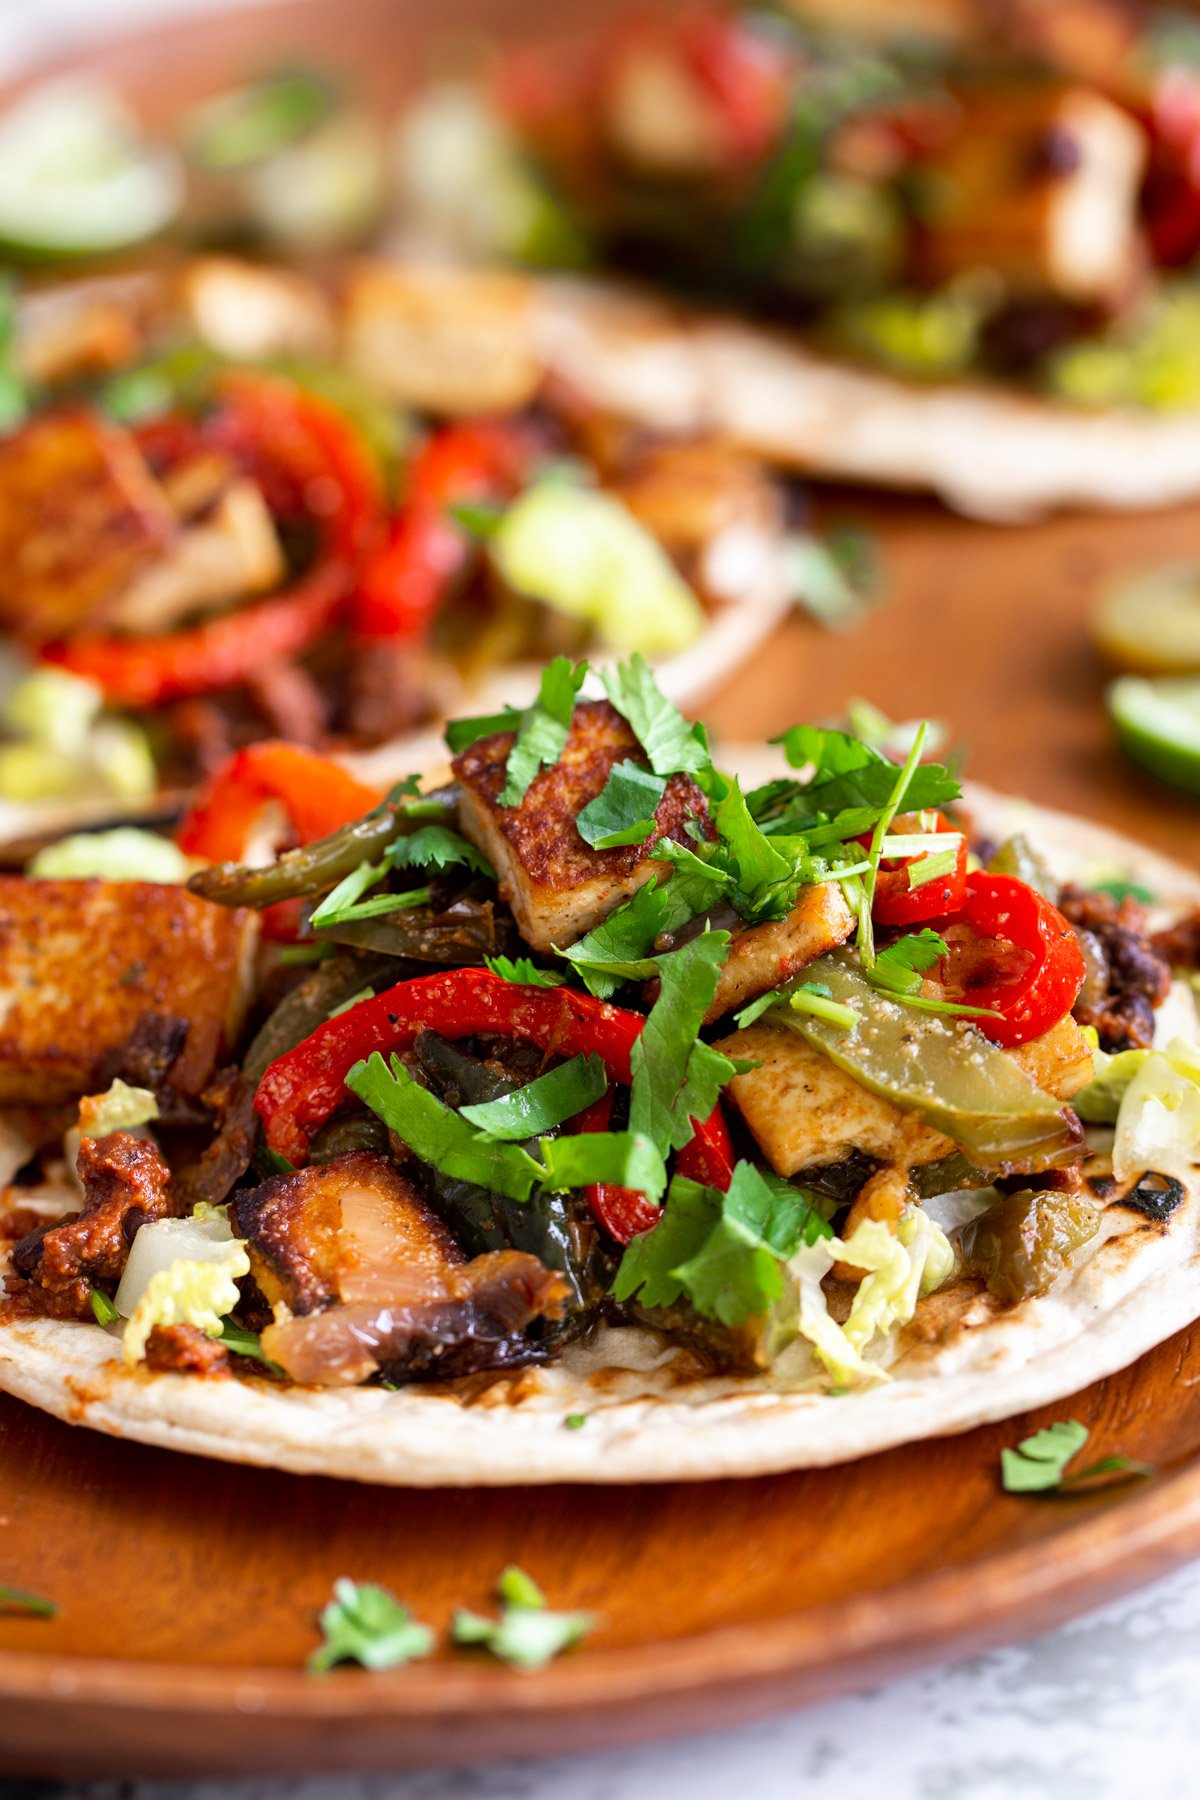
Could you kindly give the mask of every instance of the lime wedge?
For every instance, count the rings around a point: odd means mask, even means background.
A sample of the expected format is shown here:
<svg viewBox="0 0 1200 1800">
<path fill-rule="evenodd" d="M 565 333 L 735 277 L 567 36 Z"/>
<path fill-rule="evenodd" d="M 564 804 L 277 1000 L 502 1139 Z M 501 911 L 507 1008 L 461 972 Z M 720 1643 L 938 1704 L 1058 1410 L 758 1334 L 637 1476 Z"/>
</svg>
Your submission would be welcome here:
<svg viewBox="0 0 1200 1800">
<path fill-rule="evenodd" d="M 1107 703 L 1123 746 L 1130 758 L 1166 782 L 1200 795 L 1200 677 L 1148 679 L 1125 675 L 1108 688 Z"/>
<path fill-rule="evenodd" d="M 1091 622 L 1094 641 L 1104 657 L 1118 668 L 1142 674 L 1174 674 L 1200 671 L 1200 563 L 1182 562 L 1153 568 L 1116 582 L 1103 596 Z"/>
</svg>

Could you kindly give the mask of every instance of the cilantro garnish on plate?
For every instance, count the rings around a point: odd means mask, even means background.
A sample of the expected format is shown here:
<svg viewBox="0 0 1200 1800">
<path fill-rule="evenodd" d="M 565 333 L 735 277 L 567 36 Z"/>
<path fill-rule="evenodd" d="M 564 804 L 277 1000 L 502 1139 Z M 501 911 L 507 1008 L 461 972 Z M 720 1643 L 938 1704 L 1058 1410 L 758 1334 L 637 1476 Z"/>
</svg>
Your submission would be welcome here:
<svg viewBox="0 0 1200 1800">
<path fill-rule="evenodd" d="M 452 1637 L 459 1646 L 482 1649 L 514 1668 L 534 1672 L 583 1638 L 595 1626 L 594 1616 L 586 1612 L 556 1612 L 549 1610 L 540 1588 L 522 1569 L 512 1565 L 502 1573 L 496 1589 L 503 1606 L 498 1620 L 462 1608 L 453 1616 Z"/>
<path fill-rule="evenodd" d="M 1123 1481 L 1153 1475 L 1155 1466 L 1120 1455 L 1111 1455 L 1068 1475 L 1067 1466 L 1083 1448 L 1090 1435 L 1090 1430 L 1076 1419 L 1056 1422 L 1025 1439 L 1015 1448 L 1001 1450 L 1001 1480 L 1005 1491 L 1016 1494 L 1063 1492 L 1082 1489 L 1085 1484 L 1099 1484 L 1099 1477 L 1114 1476 Z"/>
<path fill-rule="evenodd" d="M 432 1630 L 414 1619 L 409 1609 L 399 1603 L 388 1590 L 375 1584 L 360 1584 L 343 1577 L 334 1583 L 334 1597 L 324 1608 L 318 1620 L 324 1641 L 307 1659 L 310 1672 L 323 1674 L 340 1662 L 355 1662 L 374 1672 L 391 1669 L 430 1655 L 436 1639 Z"/>
</svg>

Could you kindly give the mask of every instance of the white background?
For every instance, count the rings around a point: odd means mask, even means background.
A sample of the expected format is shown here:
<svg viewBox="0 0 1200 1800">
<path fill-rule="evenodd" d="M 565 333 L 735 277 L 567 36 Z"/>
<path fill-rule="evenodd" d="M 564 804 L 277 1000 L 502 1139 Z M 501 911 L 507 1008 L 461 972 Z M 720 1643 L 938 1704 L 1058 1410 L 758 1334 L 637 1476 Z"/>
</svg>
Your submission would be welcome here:
<svg viewBox="0 0 1200 1800">
<path fill-rule="evenodd" d="M 407 1775 L 192 1785 L 139 1784 L 130 1800 L 642 1800 L 643 1796 L 700 1800 L 995 1800 L 1052 1794 L 1056 1800 L 1187 1800 L 1200 1795 L 1200 1566 L 1195 1566 L 1139 1595 L 1025 1645 L 928 1671 L 873 1691 L 739 1731 L 655 1747 L 544 1762 Z M 0 73 L 42 51 L 159 16 L 216 9 L 223 0 L 0 0 Z"/>
</svg>

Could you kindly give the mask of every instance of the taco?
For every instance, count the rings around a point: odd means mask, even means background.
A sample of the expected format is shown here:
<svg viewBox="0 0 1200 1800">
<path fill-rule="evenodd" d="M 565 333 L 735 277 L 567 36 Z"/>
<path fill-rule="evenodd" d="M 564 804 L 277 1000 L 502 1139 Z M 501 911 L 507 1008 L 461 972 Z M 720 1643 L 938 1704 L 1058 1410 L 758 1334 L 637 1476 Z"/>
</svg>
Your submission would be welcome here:
<svg viewBox="0 0 1200 1800">
<path fill-rule="evenodd" d="M 1109 0 L 1073 0 L 1066 7 L 984 0 L 907 11 L 809 2 L 792 6 L 689 5 L 572 38 L 498 51 L 480 78 L 437 82 L 416 98 L 400 125 L 401 215 L 411 241 L 538 265 L 629 276 L 720 311 L 684 318 L 662 303 L 626 311 L 628 329 L 694 365 L 673 378 L 605 356 L 611 300 L 571 298 L 572 371 L 596 399 L 648 422 L 706 423 L 767 456 L 838 478 L 934 491 L 962 510 L 1003 519 L 1074 503 L 1118 507 L 1169 503 L 1197 492 L 1198 296 L 1191 269 L 1200 247 L 1198 30 L 1176 11 Z M 732 307 L 759 319 L 758 329 L 724 316 Z"/>
<path fill-rule="evenodd" d="M 347 330 L 353 293 L 294 271 L 208 257 L 178 266 L 38 288 L 19 299 L 10 320 L 2 399 L 10 411 L 0 443 L 0 627 L 8 641 L 0 689 L 0 840 L 43 836 L 84 821 L 167 812 L 234 752 L 270 739 L 359 759 L 359 771 L 395 770 L 394 748 L 460 709 L 531 698 L 545 653 L 647 654 L 676 698 L 694 702 L 764 638 L 797 594 L 797 550 L 813 544 L 797 487 L 712 435 L 648 435 L 598 408 L 534 359 L 512 324 L 513 300 L 506 277 L 460 277 L 450 318 L 407 315 L 407 379 L 393 360 L 380 380 L 365 334 Z"/>
<path fill-rule="evenodd" d="M 799 725 L 775 747 L 716 756 L 635 659 L 594 678 L 564 658 L 547 667 L 529 708 L 450 725 L 451 780 L 402 783 L 367 815 L 262 867 L 209 863 L 182 886 L 0 879 L 5 1012 L 0 1067 L 9 1155 L 0 1387 L 66 1419 L 126 1437 L 237 1461 L 401 1485 L 710 1478 L 829 1463 L 1023 1411 L 1118 1369 L 1198 1315 L 1200 1063 L 1194 993 L 1200 954 L 1200 877 L 1094 826 L 959 784 L 915 730 L 897 761 L 860 736 Z M 289 904 L 293 943 L 252 956 L 256 918 Z"/>
</svg>

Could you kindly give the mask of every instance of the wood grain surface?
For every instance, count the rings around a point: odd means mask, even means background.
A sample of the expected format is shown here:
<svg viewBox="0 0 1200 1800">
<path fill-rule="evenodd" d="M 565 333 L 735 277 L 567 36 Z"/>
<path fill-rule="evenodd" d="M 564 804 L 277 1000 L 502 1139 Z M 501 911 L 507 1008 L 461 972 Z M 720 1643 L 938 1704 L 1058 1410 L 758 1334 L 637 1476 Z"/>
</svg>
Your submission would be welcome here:
<svg viewBox="0 0 1200 1800">
<path fill-rule="evenodd" d="M 562 1751 L 739 1720 L 1041 1628 L 1160 1573 L 1200 1549 L 1200 1335 L 1188 1331 L 1081 1396 L 1036 1415 L 831 1470 L 716 1485 L 409 1494 L 228 1467 L 87 1435 L 0 1398 L 0 1581 L 52 1596 L 61 1610 L 52 1622 L 0 1615 L 0 1769 L 103 1774 L 341 1769 Z M 946 721 L 979 779 L 1113 824 L 1182 859 L 1200 864 L 1200 806 L 1140 778 L 1114 751 L 1100 703 L 1102 680 L 1083 627 L 1097 585 L 1127 567 L 1200 552 L 1197 508 L 1126 518 L 1067 517 L 1019 530 L 971 525 L 919 500 L 832 492 L 819 500 L 820 517 L 865 522 L 877 531 L 888 577 L 888 595 L 855 633 L 833 637 L 798 616 L 707 710 L 727 738 L 754 738 L 864 695 L 898 718 L 928 713 Z M 595 1636 L 539 1676 L 520 1676 L 460 1653 L 381 1677 L 343 1671 L 319 1682 L 302 1673 L 317 1614 L 338 1575 L 384 1582 L 438 1628 L 458 1604 L 485 1606 L 498 1571 L 513 1560 L 532 1571 L 556 1606 L 589 1607 L 599 1618 Z M 105 52 L 107 67 L 158 120 L 228 76 L 294 47 L 360 74 L 376 99 L 389 100 L 418 66 L 414 12 L 383 0 L 301 3 L 199 22 Z M 1159 1477 L 1101 1498 L 1035 1499 L 1005 1496 L 998 1487 L 998 1451 L 1038 1423 L 1074 1414 L 1092 1426 L 1096 1454 L 1120 1451 L 1159 1463 Z M 452 0 L 436 9 L 437 25 L 554 20 L 549 0 Z"/>
</svg>

